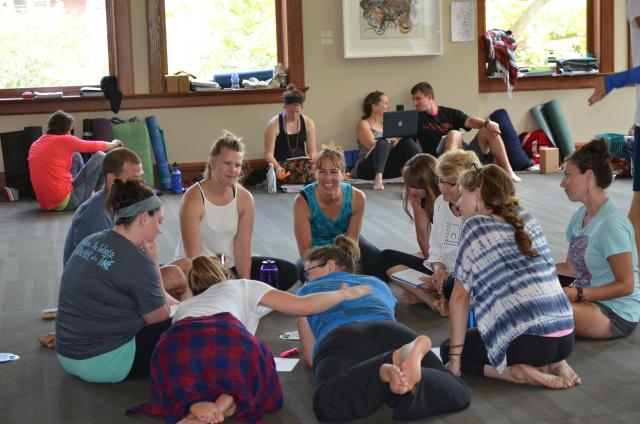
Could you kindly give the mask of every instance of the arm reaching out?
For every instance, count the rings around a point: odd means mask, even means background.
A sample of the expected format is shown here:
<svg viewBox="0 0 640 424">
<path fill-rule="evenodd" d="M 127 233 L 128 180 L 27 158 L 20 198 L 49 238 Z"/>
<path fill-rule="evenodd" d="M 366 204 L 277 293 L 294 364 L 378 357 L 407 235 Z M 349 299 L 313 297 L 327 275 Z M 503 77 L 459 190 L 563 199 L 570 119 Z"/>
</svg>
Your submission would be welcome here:
<svg viewBox="0 0 640 424">
<path fill-rule="evenodd" d="M 341 289 L 332 291 L 312 294 L 304 296 L 298 296 L 287 292 L 276 290 L 271 290 L 262 297 L 260 304 L 270 308 L 290 315 L 303 316 L 311 315 L 325 311 L 342 302 L 359 298 L 368 294 L 371 292 L 371 287 L 364 285 L 359 285 L 350 287 L 343 283 Z"/>
</svg>

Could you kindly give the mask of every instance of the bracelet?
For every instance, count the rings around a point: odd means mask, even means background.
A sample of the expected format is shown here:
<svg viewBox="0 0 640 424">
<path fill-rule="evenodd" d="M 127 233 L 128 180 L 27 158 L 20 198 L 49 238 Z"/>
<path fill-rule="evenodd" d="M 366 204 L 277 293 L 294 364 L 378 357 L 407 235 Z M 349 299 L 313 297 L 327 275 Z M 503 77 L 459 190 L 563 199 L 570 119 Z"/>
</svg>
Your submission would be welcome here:
<svg viewBox="0 0 640 424">
<path fill-rule="evenodd" d="M 449 353 L 449 356 L 462 356 L 462 353 Z"/>
<path fill-rule="evenodd" d="M 482 126 L 482 127 L 486 127 L 491 121 L 489 120 L 485 120 Z"/>
<path fill-rule="evenodd" d="M 576 287 L 577 291 L 577 302 L 581 302 L 579 303 L 585 302 L 584 289 L 581 287 Z"/>
<path fill-rule="evenodd" d="M 460 347 L 464 347 L 464 343 L 462 344 L 454 345 L 450 345 L 450 350 L 456 348 Z"/>
</svg>

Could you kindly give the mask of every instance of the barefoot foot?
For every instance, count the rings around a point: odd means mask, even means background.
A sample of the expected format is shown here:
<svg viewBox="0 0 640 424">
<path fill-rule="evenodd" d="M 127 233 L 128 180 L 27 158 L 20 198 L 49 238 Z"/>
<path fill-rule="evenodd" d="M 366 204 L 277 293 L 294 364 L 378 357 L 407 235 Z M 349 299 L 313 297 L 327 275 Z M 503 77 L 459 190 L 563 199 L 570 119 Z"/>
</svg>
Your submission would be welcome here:
<svg viewBox="0 0 640 424">
<path fill-rule="evenodd" d="M 213 402 L 198 402 L 191 405 L 190 410 L 191 414 L 201 421 L 201 422 L 209 424 L 222 422 L 224 419 L 223 411 Z"/>
<path fill-rule="evenodd" d="M 204 422 L 200 420 L 192 413 L 190 411 L 189 413 L 182 418 L 182 419 L 177 422 L 177 424 L 201 424 Z"/>
<path fill-rule="evenodd" d="M 400 300 L 405 303 L 410 304 L 414 304 L 419 303 L 419 301 L 417 297 L 412 294 L 407 292 L 403 290 L 399 295 L 399 300 Z"/>
<path fill-rule="evenodd" d="M 549 365 L 548 369 L 550 374 L 557 376 L 561 378 L 571 387 L 581 384 L 581 379 L 578 375 L 568 364 L 565 360 Z"/>
<path fill-rule="evenodd" d="M 402 371 L 398 366 L 391 364 L 382 364 L 379 371 L 379 374 L 381 381 L 388 383 L 390 388 L 391 392 L 395 394 L 402 395 L 408 392 L 410 388 L 407 383 L 407 379 Z"/>
<path fill-rule="evenodd" d="M 557 376 L 541 371 L 533 366 L 522 364 L 518 364 L 507 367 L 503 373 L 507 377 L 511 376 L 514 379 L 509 381 L 536 386 L 542 386 L 555 389 L 562 389 L 570 387 L 565 381 L 565 380 Z"/>
<path fill-rule="evenodd" d="M 422 371 L 421 362 L 424 356 L 430 351 L 432 344 L 430 339 L 424 335 L 420 335 L 410 343 L 403 346 L 393 353 L 393 364 L 400 367 L 406 378 L 410 390 L 414 390 L 416 385 L 422 378 Z"/>
<path fill-rule="evenodd" d="M 522 179 L 513 172 L 511 172 L 510 176 L 513 182 L 517 183 L 522 181 Z"/>
</svg>

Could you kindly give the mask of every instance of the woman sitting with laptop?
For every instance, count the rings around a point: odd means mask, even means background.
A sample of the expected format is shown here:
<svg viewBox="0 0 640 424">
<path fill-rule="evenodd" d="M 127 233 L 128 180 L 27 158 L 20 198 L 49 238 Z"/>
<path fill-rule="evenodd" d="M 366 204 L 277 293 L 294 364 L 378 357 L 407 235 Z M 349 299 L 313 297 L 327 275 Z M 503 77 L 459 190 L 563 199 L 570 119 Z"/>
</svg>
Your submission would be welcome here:
<svg viewBox="0 0 640 424">
<path fill-rule="evenodd" d="M 389 110 L 389 103 L 388 98 L 383 92 L 373 91 L 366 96 L 363 103 L 363 115 L 357 126 L 357 139 L 360 149 L 358 162 L 352 171 L 352 177 L 368 180 L 374 180 L 374 190 L 384 190 L 383 178 L 396 178 L 400 176 L 405 162 L 421 151 L 413 139 L 407 137 L 399 138 L 383 138 L 383 114 Z"/>
</svg>

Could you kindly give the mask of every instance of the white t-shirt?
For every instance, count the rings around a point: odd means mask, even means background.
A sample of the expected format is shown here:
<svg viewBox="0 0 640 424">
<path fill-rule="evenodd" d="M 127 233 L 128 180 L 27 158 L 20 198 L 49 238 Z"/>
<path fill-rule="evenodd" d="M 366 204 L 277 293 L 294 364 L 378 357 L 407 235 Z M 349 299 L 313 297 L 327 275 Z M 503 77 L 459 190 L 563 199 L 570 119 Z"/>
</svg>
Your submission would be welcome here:
<svg viewBox="0 0 640 424">
<path fill-rule="evenodd" d="M 433 223 L 429 240 L 429 258 L 425 261 L 425 265 L 437 262 L 444 263 L 448 273 L 453 271 L 459 246 L 459 239 L 461 230 L 463 223 L 462 218 L 456 216 L 452 213 L 448 203 L 441 195 L 436 198 L 434 205 Z"/>
<path fill-rule="evenodd" d="M 225 281 L 215 284 L 199 295 L 187 299 L 179 305 L 173 318 L 173 323 L 188 317 L 203 317 L 225 312 L 230 313 L 244 325 L 250 333 L 255 335 L 260 318 L 271 312 L 270 308 L 260 305 L 261 298 L 268 292 L 275 289 L 271 286 L 259 281 L 243 279 Z"/>
<path fill-rule="evenodd" d="M 629 23 L 631 48 L 632 54 L 632 62 L 634 67 L 640 66 L 640 26 L 635 21 L 636 17 L 640 16 L 640 0 L 627 0 L 627 19 Z M 636 110 L 634 120 L 636 126 L 640 126 L 640 85 L 636 87 Z"/>
</svg>

